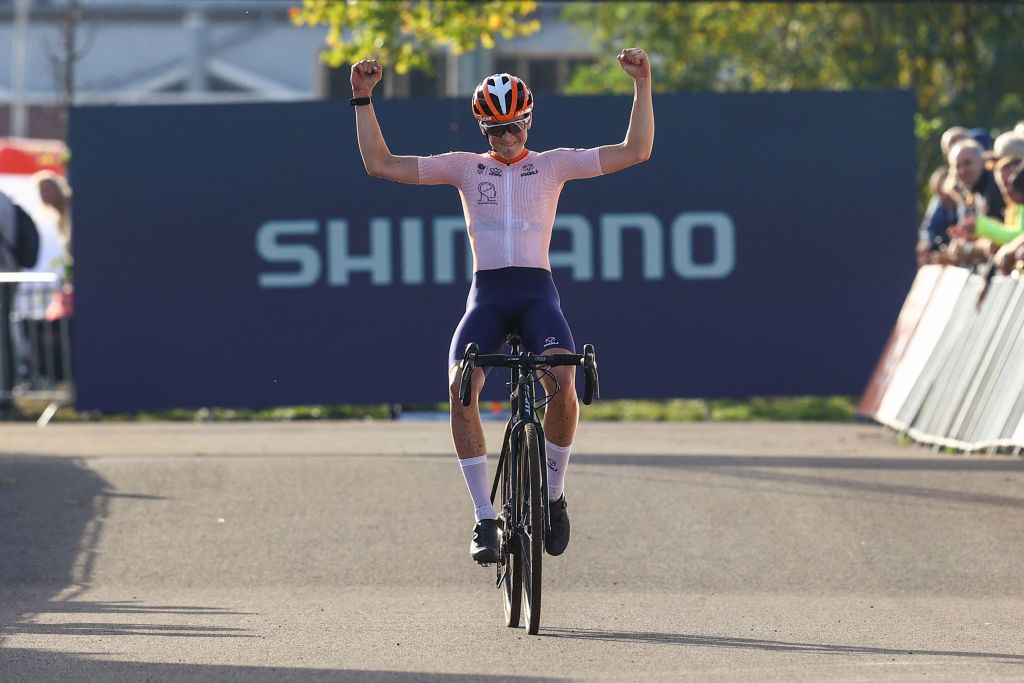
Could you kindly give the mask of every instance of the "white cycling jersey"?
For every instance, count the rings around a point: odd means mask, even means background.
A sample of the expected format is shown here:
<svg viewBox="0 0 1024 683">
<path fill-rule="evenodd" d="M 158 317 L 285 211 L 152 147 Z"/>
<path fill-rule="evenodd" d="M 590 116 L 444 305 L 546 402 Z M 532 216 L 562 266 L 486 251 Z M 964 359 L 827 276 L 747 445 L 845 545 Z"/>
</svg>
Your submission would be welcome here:
<svg viewBox="0 0 1024 683">
<path fill-rule="evenodd" d="M 594 177 L 602 174 L 598 148 L 578 149 L 560 148 L 539 153 L 527 150 L 509 164 L 489 153 L 453 152 L 418 159 L 419 185 L 451 184 L 459 189 L 474 259 L 474 272 L 513 266 L 550 269 L 549 248 L 558 199 L 564 183 L 569 180 Z"/>
</svg>

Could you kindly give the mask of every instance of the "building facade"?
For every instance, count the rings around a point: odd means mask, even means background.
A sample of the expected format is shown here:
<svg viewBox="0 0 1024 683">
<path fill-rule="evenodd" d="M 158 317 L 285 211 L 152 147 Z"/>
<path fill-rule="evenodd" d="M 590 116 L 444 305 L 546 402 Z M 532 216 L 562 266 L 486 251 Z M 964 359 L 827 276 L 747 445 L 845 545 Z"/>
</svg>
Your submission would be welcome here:
<svg viewBox="0 0 1024 683">
<path fill-rule="evenodd" d="M 79 105 L 197 103 L 300 100 L 349 96 L 348 68 L 330 69 L 318 59 L 326 34 L 326 27 L 295 27 L 287 18 L 294 1 L 252 0 L 82 0 L 80 14 L 71 14 L 68 0 L 0 0 L 0 55 L 10 55 L 10 68 L 0 68 L 0 136 L 59 138 L 64 136 L 63 110 L 69 99 Z M 561 19 L 561 4 L 546 3 L 538 9 L 542 29 L 532 36 L 499 41 L 494 49 L 455 55 L 447 50 L 433 54 L 434 73 L 388 74 L 381 85 L 380 97 L 467 96 L 485 74 L 510 70 L 524 77 L 537 94 L 561 92 L 575 66 L 596 60 L 586 40 Z"/>
</svg>

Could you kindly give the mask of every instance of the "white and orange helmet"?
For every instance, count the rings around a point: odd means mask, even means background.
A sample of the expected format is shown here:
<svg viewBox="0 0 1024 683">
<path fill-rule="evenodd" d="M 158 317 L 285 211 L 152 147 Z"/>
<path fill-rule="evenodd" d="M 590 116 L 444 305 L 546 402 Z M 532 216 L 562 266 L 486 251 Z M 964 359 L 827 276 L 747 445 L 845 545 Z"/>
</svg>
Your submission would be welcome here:
<svg viewBox="0 0 1024 683">
<path fill-rule="evenodd" d="M 516 76 L 506 73 L 490 75 L 478 85 L 473 94 L 471 104 L 472 114 L 481 125 L 491 125 L 516 120 L 532 112 L 534 104 L 532 93 L 524 81 Z"/>
</svg>

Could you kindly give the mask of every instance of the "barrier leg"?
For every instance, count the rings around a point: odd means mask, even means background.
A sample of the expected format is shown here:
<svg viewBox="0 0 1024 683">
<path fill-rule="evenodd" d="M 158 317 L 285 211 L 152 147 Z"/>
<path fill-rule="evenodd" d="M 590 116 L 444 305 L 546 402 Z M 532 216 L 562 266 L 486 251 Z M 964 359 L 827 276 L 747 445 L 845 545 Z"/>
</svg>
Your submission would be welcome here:
<svg viewBox="0 0 1024 683">
<path fill-rule="evenodd" d="M 11 331 L 10 313 L 13 305 L 15 285 L 11 283 L 0 283 L 0 415 L 6 415 L 13 407 L 13 394 L 15 365 L 13 341 Z"/>
<path fill-rule="evenodd" d="M 50 403 L 40 416 L 36 423 L 38 427 L 46 427 L 61 405 L 56 401 Z"/>
</svg>

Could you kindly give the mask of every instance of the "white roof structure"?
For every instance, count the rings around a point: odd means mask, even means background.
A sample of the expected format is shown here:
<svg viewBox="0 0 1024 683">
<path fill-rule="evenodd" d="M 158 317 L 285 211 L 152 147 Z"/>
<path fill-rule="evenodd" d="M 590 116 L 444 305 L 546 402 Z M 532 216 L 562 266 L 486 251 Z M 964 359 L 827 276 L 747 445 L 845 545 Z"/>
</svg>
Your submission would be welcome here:
<svg viewBox="0 0 1024 683">
<path fill-rule="evenodd" d="M 87 10 L 76 34 L 82 57 L 75 65 L 76 97 L 77 103 L 108 103 L 240 99 L 300 99 L 314 97 L 318 57 L 327 28 L 296 27 L 290 24 L 279 3 L 237 2 L 235 12 L 211 13 L 219 3 L 211 3 L 201 11 L 188 9 L 189 3 L 144 2 L 131 4 L 157 8 L 178 6 L 178 12 L 141 12 L 125 8 L 129 3 L 95 0 L 86 5 Z M 29 104 L 52 104 L 57 102 L 58 86 L 53 61 L 61 56 L 63 17 L 57 12 L 32 13 L 27 36 L 26 99 Z M 0 5 L 0 55 L 11 55 L 14 23 L 2 20 L 3 9 Z M 13 69 L 0 69 L 0 100 L 11 99 L 14 78 Z M 107 5 L 111 12 L 93 12 L 95 5 Z M 260 5 L 259 11 L 248 12 L 245 6 Z"/>
<path fill-rule="evenodd" d="M 335 73 L 331 85 L 318 56 L 324 47 L 327 27 L 292 26 L 287 14 L 294 0 L 82 0 L 83 9 L 75 36 L 80 58 L 74 62 L 75 104 L 159 104 L 213 102 L 304 100 L 323 97 L 327 87 L 342 88 Z M 19 103 L 39 115 L 57 110 L 63 102 L 57 64 L 62 62 L 68 0 L 0 0 L 0 134 L 31 135 L 32 131 L 8 129 L 4 112 Z M 471 93 L 482 73 L 492 71 L 497 59 L 517 59 L 517 72 L 529 79 L 527 59 L 593 58 L 585 39 L 560 19 L 561 7 L 556 3 L 540 4 L 541 30 L 531 36 L 510 40 L 498 39 L 496 49 L 461 55 L 441 55 L 436 79 L 427 91 L 410 89 L 411 74 L 386 79 L 382 95 L 388 97 L 429 94 L 462 95 Z M 17 33 L 16 8 L 26 2 L 29 10 L 25 34 Z M 558 85 L 567 81 L 568 63 L 559 65 Z M 24 70 L 20 72 L 17 45 L 24 45 Z"/>
</svg>

